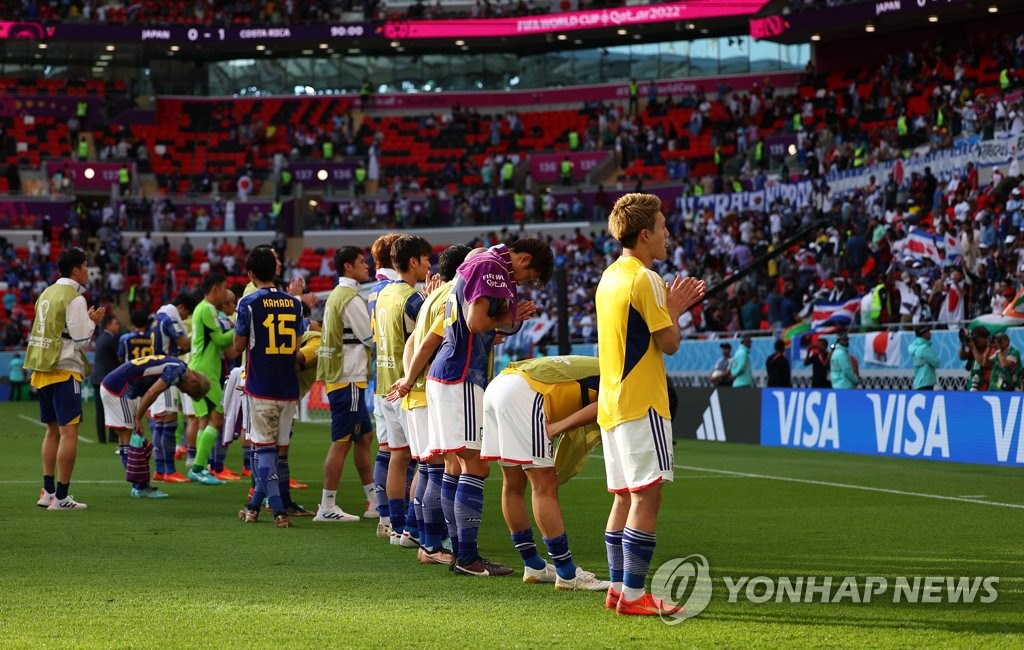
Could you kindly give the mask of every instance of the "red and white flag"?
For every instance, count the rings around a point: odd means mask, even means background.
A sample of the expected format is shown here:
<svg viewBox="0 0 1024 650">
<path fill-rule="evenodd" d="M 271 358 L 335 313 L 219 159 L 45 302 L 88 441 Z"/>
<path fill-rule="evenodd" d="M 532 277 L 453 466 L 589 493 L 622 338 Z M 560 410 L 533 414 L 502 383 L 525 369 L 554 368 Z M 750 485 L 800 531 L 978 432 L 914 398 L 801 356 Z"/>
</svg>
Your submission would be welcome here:
<svg viewBox="0 0 1024 650">
<path fill-rule="evenodd" d="M 893 332 L 884 331 L 866 334 L 865 338 L 863 362 L 883 366 L 898 367 L 901 363 L 901 332 Z"/>
</svg>

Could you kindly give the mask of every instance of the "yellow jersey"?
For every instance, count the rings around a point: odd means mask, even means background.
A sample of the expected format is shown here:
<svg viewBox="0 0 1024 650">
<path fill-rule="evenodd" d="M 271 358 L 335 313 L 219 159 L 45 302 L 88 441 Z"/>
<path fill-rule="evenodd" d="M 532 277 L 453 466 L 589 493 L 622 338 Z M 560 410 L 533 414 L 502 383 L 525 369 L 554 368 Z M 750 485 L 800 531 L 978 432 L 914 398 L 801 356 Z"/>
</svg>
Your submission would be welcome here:
<svg viewBox="0 0 1024 650">
<path fill-rule="evenodd" d="M 664 359 L 652 336 L 653 332 L 675 325 L 667 309 L 667 292 L 663 279 L 636 258 L 622 256 L 605 270 L 599 283 L 595 297 L 597 315 L 598 347 L 601 380 L 598 401 L 598 423 L 606 431 L 622 423 L 645 417 L 651 407 L 664 418 L 670 418 Z"/>
</svg>

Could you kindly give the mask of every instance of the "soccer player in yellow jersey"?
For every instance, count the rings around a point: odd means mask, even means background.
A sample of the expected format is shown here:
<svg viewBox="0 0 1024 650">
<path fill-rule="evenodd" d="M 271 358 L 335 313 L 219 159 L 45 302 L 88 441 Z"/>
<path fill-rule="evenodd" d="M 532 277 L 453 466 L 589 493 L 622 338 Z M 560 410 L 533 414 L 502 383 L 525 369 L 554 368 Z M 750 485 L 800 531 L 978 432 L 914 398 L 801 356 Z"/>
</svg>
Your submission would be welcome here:
<svg viewBox="0 0 1024 650">
<path fill-rule="evenodd" d="M 558 498 L 559 477 L 555 465 L 553 439 L 560 434 L 586 426 L 596 426 L 599 363 L 596 358 L 579 356 L 553 356 L 514 362 L 489 384 L 484 397 L 484 426 L 480 459 L 498 461 L 503 475 L 502 510 L 514 544 L 524 563 L 523 582 L 528 583 L 553 583 L 558 590 L 606 591 L 611 584 L 576 566 L 571 553 Z M 525 490 L 528 481 L 531 486 L 532 503 L 535 520 L 542 533 L 543 542 L 555 565 L 547 563 L 538 554 L 525 502 Z"/>
<path fill-rule="evenodd" d="M 391 257 L 399 278 L 384 286 L 377 295 L 373 317 L 373 329 L 376 340 L 376 395 L 383 399 L 390 391 L 391 385 L 404 375 L 403 354 L 406 344 L 414 329 L 417 317 L 424 302 L 424 296 L 415 289 L 416 285 L 426 280 L 429 273 L 431 246 L 424 237 L 402 234 L 392 245 Z M 416 549 L 419 545 L 419 524 L 415 510 L 416 499 L 407 500 L 406 478 L 411 459 L 419 457 L 419 448 L 415 440 L 410 439 L 404 411 L 399 403 L 381 399 L 382 415 L 387 434 L 390 455 L 386 486 L 392 531 L 389 543 Z"/>
<path fill-rule="evenodd" d="M 635 193 L 622 196 L 614 205 L 609 217 L 608 230 L 623 246 L 623 255 L 604 271 L 595 296 L 601 381 L 598 402 L 598 422 L 601 428 L 608 487 L 614 498 L 605 536 L 612 585 L 607 592 L 606 607 L 627 615 L 655 615 L 675 612 L 663 602 L 644 591 L 644 582 L 655 546 L 655 533 L 663 482 L 673 480 L 670 414 L 663 355 L 675 353 L 680 343 L 679 316 L 703 298 L 705 289 L 703 281 L 676 278 L 668 287 L 652 267 L 654 261 L 666 258 L 668 232 L 658 196 Z"/>
<path fill-rule="evenodd" d="M 407 341 L 403 355 L 403 365 L 406 375 L 400 380 L 407 383 L 408 391 L 401 403 L 405 411 L 410 445 L 419 449 L 419 472 L 415 495 L 420 504 L 420 512 L 416 515 L 421 523 L 418 559 L 425 564 L 450 564 L 453 559 L 452 554 L 442 546 L 446 535 L 446 522 L 441 505 L 442 478 L 445 472 L 458 474 L 458 462 L 456 458 L 446 459 L 444 454 L 430 455 L 430 430 L 426 392 L 426 368 L 443 339 L 445 308 L 456 272 L 471 250 L 468 246 L 456 245 L 448 248 L 440 254 L 438 279 L 444 283 L 431 291 L 419 312 L 413 334 Z M 415 352 L 423 346 L 425 350 L 414 370 L 413 365 Z"/>
</svg>

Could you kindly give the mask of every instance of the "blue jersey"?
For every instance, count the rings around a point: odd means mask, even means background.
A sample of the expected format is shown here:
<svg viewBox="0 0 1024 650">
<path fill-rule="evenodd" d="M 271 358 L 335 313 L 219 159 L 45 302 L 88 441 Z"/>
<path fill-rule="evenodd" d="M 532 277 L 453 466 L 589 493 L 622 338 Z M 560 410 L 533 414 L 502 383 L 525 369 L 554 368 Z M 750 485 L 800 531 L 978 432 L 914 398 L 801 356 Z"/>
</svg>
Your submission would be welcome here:
<svg viewBox="0 0 1024 650">
<path fill-rule="evenodd" d="M 474 333 L 469 330 L 466 319 L 466 311 L 469 307 L 465 302 L 466 283 L 462 277 L 457 274 L 448 297 L 445 309 L 443 340 L 430 367 L 427 377 L 432 380 L 450 384 L 468 382 L 486 388 L 489 380 L 489 358 L 497 332 Z M 497 315 L 504 306 L 503 301 L 491 298 L 486 298 L 491 304 L 490 315 Z"/>
<path fill-rule="evenodd" d="M 374 338 L 375 344 L 377 340 L 377 332 L 375 320 L 376 303 L 379 294 L 385 287 L 394 281 L 385 277 L 378 276 L 378 281 L 372 285 L 367 296 L 367 303 L 370 320 L 371 328 Z"/>
<path fill-rule="evenodd" d="M 239 303 L 236 317 L 235 334 L 247 340 L 245 393 L 255 397 L 278 400 L 297 400 L 299 396 L 299 384 L 296 366 L 296 356 L 302 335 L 305 331 L 301 302 L 296 298 L 274 288 L 262 288 L 242 298 Z"/>
<path fill-rule="evenodd" d="M 187 364 L 178 358 L 161 355 L 151 355 L 130 360 L 122 364 L 106 375 L 101 384 L 112 393 L 119 396 L 125 396 L 131 399 L 142 397 L 160 378 L 169 386 L 177 385 L 188 370 Z"/>
<path fill-rule="evenodd" d="M 156 353 L 176 356 L 180 355 L 182 351 L 177 344 L 177 340 L 182 337 L 187 335 L 186 331 L 182 328 L 167 314 L 158 312 L 155 320 L 151 326 L 150 331 L 153 337 Z"/>
<path fill-rule="evenodd" d="M 154 335 L 151 330 L 143 332 L 131 332 L 121 336 L 118 343 L 117 356 L 120 362 L 130 361 L 155 354 L 157 350 L 155 346 Z"/>
</svg>

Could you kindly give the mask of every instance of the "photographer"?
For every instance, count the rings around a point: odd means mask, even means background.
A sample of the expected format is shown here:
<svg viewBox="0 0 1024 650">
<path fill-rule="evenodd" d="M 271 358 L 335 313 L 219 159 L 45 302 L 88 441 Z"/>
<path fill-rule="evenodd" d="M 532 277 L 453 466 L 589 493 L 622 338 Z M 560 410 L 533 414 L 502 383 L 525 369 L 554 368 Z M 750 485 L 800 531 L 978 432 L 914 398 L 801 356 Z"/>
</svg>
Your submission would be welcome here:
<svg viewBox="0 0 1024 650">
<path fill-rule="evenodd" d="M 988 391 L 992 371 L 991 358 L 995 354 L 994 343 L 990 343 L 988 330 L 983 326 L 977 326 L 971 331 L 969 337 L 966 329 L 960 329 L 961 348 L 958 357 L 966 362 L 965 367 L 969 374 L 968 391 Z"/>
<path fill-rule="evenodd" d="M 1005 333 L 1000 333 L 994 337 L 996 354 L 992 361 L 991 379 L 989 387 L 989 391 L 1015 391 L 1019 389 L 1021 377 L 1020 352 L 1015 348 L 1011 346 L 1009 336 Z"/>
</svg>

